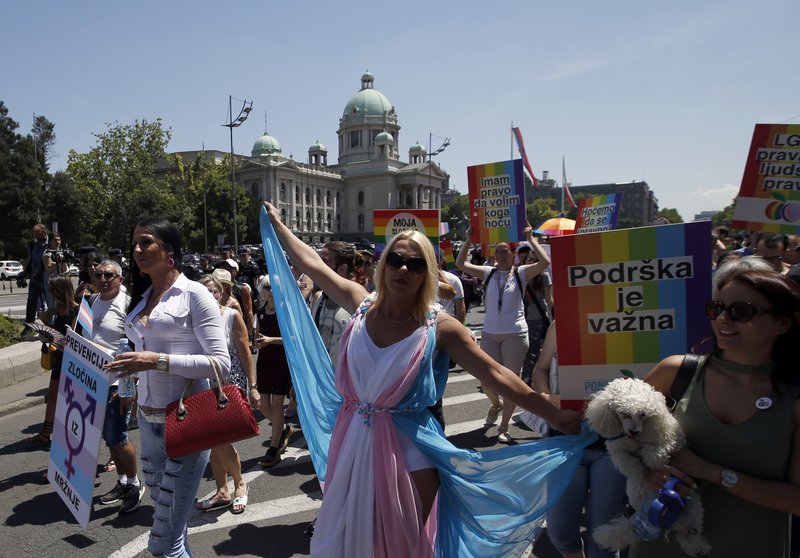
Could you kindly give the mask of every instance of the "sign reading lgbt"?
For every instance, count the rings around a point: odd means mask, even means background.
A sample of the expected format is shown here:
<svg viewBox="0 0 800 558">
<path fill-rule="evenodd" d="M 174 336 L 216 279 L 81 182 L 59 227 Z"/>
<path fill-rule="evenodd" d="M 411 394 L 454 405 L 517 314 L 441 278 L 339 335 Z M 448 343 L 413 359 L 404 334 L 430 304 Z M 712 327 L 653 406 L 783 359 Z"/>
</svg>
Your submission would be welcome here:
<svg viewBox="0 0 800 558">
<path fill-rule="evenodd" d="M 375 249 L 379 251 L 397 234 L 406 230 L 416 230 L 426 235 L 434 246 L 438 250 L 439 234 L 439 210 L 435 209 L 386 209 L 382 210 L 373 210 L 374 236 Z"/>
<path fill-rule="evenodd" d="M 622 376 L 644 377 L 661 359 L 674 354 L 684 354 L 710 334 L 710 327 L 704 313 L 705 304 L 710 298 L 710 221 L 697 222 L 558 237 L 551 239 L 554 297 L 557 302 L 557 338 L 559 381 L 562 407 L 580 409 L 591 394 L 603 388 L 609 381 Z"/>
<path fill-rule="evenodd" d="M 619 214 L 620 204 L 622 193 L 613 193 L 606 195 L 601 195 L 582 199 L 578 206 L 575 230 L 576 234 L 607 231 L 616 229 Z"/>
<path fill-rule="evenodd" d="M 800 233 L 800 125 L 770 124 L 756 124 L 734 212 L 733 226 L 740 229 L 755 230 L 793 234 Z"/>
<path fill-rule="evenodd" d="M 101 437 L 109 388 L 109 379 L 102 367 L 113 358 L 105 349 L 85 339 L 70 329 L 66 338 L 58 395 L 47 477 L 50 483 L 82 527 L 87 528 L 92 507 L 92 498 Z"/>
<path fill-rule="evenodd" d="M 524 180 L 521 159 L 505 161 L 467 167 L 470 210 L 470 224 L 472 228 L 472 242 L 476 244 L 494 244 L 498 242 L 517 241 L 525 239 L 523 231 L 526 225 Z"/>
</svg>

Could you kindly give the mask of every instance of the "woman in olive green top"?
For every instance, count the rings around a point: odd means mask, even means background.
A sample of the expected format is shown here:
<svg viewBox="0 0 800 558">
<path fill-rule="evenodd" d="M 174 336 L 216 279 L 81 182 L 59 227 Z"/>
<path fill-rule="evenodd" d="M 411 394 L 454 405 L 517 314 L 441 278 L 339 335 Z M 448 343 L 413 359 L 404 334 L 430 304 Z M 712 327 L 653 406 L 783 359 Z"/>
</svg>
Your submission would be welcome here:
<svg viewBox="0 0 800 558">
<path fill-rule="evenodd" d="M 800 345 L 800 292 L 792 280 L 772 271 L 756 271 L 733 261 L 731 267 L 716 275 L 716 299 L 707 304 L 707 313 L 712 325 L 715 351 L 701 361 L 690 384 L 675 410 L 675 415 L 687 435 L 688 447 L 674 457 L 668 468 L 648 472 L 648 480 L 654 488 L 660 487 L 671 474 L 697 483 L 690 496 L 702 498 L 705 509 L 704 532 L 712 548 L 711 557 L 783 558 L 789 556 L 790 513 L 800 514 L 800 378 L 797 356 Z M 685 557 L 673 537 L 662 537 L 650 543 L 642 541 L 631 547 L 630 558 Z M 650 372 L 646 380 L 664 394 L 668 394 L 683 358 L 680 354 L 665 359 Z"/>
</svg>

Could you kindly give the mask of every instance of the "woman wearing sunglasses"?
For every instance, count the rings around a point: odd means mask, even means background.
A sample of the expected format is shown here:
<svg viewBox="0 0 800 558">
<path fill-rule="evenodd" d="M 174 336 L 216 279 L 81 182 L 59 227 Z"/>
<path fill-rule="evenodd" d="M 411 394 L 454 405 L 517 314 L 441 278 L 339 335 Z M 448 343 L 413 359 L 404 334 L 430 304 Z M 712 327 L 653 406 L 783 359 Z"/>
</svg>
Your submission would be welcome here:
<svg viewBox="0 0 800 558">
<path fill-rule="evenodd" d="M 324 497 L 311 545 L 311 555 L 330 557 L 371 556 L 431 557 L 434 553 L 444 556 L 499 556 L 523 551 L 533 533 L 536 507 L 545 508 L 560 491 L 541 490 L 530 500 L 518 497 L 537 475 L 543 481 L 541 462 L 544 453 L 523 445 L 478 453 L 455 448 L 446 440 L 443 430 L 427 409 L 445 390 L 449 357 L 490 387 L 525 408 L 554 420 L 565 432 L 579 432 L 580 414 L 555 408 L 521 381 L 516 373 L 496 363 L 473 342 L 466 328 L 436 305 L 438 278 L 435 254 L 424 233 L 405 230 L 388 242 L 375 269 L 376 292 L 370 295 L 364 287 L 337 274 L 281 222 L 276 207 L 266 203 L 267 215 L 285 251 L 330 297 L 353 314 L 340 344 L 334 394 L 321 393 L 324 409 L 306 408 L 307 401 L 299 399 L 301 417 L 335 416 L 329 447 L 314 448 L 314 439 L 307 437 L 311 451 L 325 452 Z M 438 513 L 430 515 L 438 493 Z M 586 442 L 576 437 L 570 449 Z"/>
<path fill-rule="evenodd" d="M 800 514 L 800 380 L 797 355 L 800 344 L 800 291 L 791 280 L 775 272 L 754 269 L 746 263 L 732 262 L 719 270 L 716 278 L 714 299 L 707 304 L 706 310 L 713 332 L 714 349 L 710 355 L 702 358 L 689 385 L 673 412 L 687 435 L 688 447 L 674 457 L 669 467 L 648 473 L 652 486 L 660 488 L 669 477 L 674 475 L 697 487 L 692 496 L 702 498 L 704 507 L 704 533 L 710 543 L 712 557 L 755 556 L 762 558 L 782 558 L 789 555 L 789 514 Z M 682 362 L 683 356 L 673 356 L 663 360 L 645 379 L 664 394 L 669 394 Z M 667 541 L 662 537 L 650 543 L 640 542 L 631 549 L 630 557 L 684 556 L 674 539 Z"/>
<path fill-rule="evenodd" d="M 496 266 L 475 265 L 465 260 L 471 244 L 471 227 L 466 230 L 466 239 L 456 260 L 457 267 L 485 284 L 485 315 L 480 347 L 494 359 L 520 376 L 529 347 L 528 326 L 525 310 L 524 291 L 527 282 L 542 274 L 550 264 L 550 257 L 532 236 L 531 228 L 526 226 L 525 233 L 537 261 L 528 265 L 514 266 L 514 248 L 507 242 L 497 243 L 494 248 Z M 501 411 L 502 415 L 498 427 L 498 442 L 511 444 L 512 440 L 507 427 L 515 409 L 513 401 L 504 402 L 489 386 L 484 385 L 483 390 L 491 402 L 485 422 L 487 426 L 495 424 Z"/>
</svg>

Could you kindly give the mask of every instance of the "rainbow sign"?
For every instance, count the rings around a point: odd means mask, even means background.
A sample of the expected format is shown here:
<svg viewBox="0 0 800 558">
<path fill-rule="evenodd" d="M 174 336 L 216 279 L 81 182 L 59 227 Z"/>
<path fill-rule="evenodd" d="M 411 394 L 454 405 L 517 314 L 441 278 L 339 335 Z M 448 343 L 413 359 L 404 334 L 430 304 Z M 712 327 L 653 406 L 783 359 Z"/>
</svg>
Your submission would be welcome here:
<svg viewBox="0 0 800 558">
<path fill-rule="evenodd" d="M 385 210 L 373 210 L 374 240 L 376 250 L 381 251 L 385 246 L 396 234 L 409 229 L 424 233 L 430 240 L 434 248 L 438 249 L 439 235 L 439 210 L 433 209 L 387 209 Z"/>
<path fill-rule="evenodd" d="M 454 259 L 452 243 L 450 240 L 444 240 L 439 243 L 441 254 L 444 258 L 445 264 L 445 269 L 449 271 L 455 268 L 455 259 Z"/>
<path fill-rule="evenodd" d="M 710 326 L 703 309 L 711 294 L 711 226 L 709 221 L 695 222 L 551 238 L 554 295 L 558 309 L 557 341 L 560 391 L 562 407 L 580 409 L 591 394 L 601 389 L 610 381 L 621 376 L 644 377 L 661 359 L 674 354 L 684 354 L 710 334 Z"/>
<path fill-rule="evenodd" d="M 601 232 L 616 229 L 619 213 L 622 193 L 612 193 L 614 194 L 602 195 L 582 199 L 579 203 L 577 213 L 575 230 L 576 234 L 592 232 Z"/>
<path fill-rule="evenodd" d="M 525 212 L 525 198 L 524 183 L 521 159 L 505 161 L 467 167 L 470 213 L 470 222 L 472 229 L 472 243 L 477 244 L 494 244 L 498 242 L 513 242 L 524 240 L 524 229 L 527 224 Z"/>
<path fill-rule="evenodd" d="M 800 233 L 800 125 L 770 124 L 756 124 L 733 217 L 733 226 L 740 229 L 796 234 Z"/>
</svg>

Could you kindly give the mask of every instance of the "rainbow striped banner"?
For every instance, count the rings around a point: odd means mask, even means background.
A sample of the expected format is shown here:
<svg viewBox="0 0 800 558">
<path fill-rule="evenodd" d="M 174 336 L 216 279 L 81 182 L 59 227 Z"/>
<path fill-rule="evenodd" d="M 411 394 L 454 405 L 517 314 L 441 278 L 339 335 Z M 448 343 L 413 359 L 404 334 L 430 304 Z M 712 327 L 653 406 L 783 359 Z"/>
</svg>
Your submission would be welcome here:
<svg viewBox="0 0 800 558">
<path fill-rule="evenodd" d="M 734 212 L 733 226 L 740 229 L 796 234 L 800 233 L 800 125 L 770 124 L 756 124 Z"/>
<path fill-rule="evenodd" d="M 453 249 L 451 240 L 444 240 L 439 242 L 440 254 L 444 257 L 445 263 L 445 269 L 449 271 L 455 268 L 455 259 L 453 253 Z"/>
<path fill-rule="evenodd" d="M 437 250 L 439 245 L 439 210 L 435 209 L 386 209 L 382 210 L 373 210 L 374 240 L 376 251 L 381 251 L 385 246 L 396 234 L 409 229 L 420 231 L 426 235 Z"/>
<path fill-rule="evenodd" d="M 472 229 L 472 243 L 477 244 L 492 245 L 499 242 L 513 242 L 524 240 L 524 229 L 527 224 L 525 209 L 525 195 L 522 162 L 521 158 L 507 161 L 471 166 L 467 168 L 470 210 L 470 222 Z"/>
<path fill-rule="evenodd" d="M 558 308 L 557 344 L 560 388 L 562 407 L 580 409 L 591 394 L 601 389 L 610 381 L 621 376 L 644 377 L 661 359 L 674 354 L 684 354 L 710 334 L 710 326 L 703 310 L 711 291 L 711 226 L 709 220 L 691 223 L 658 226 L 551 238 L 554 295 Z"/>
<path fill-rule="evenodd" d="M 606 195 L 601 195 L 582 199 L 578 205 L 575 230 L 576 234 L 595 232 L 601 232 L 616 229 L 619 213 L 622 193 L 613 193 Z"/>
</svg>

